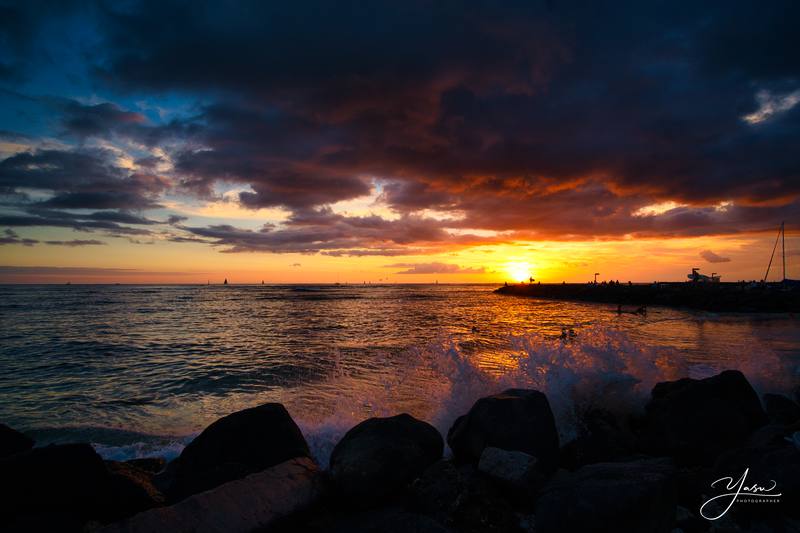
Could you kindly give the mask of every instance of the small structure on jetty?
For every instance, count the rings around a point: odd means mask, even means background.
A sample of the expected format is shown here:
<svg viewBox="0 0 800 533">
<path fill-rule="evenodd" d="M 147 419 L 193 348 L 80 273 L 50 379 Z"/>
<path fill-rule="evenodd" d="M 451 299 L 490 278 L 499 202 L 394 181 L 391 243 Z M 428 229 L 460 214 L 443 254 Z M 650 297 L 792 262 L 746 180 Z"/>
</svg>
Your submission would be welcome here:
<svg viewBox="0 0 800 533">
<path fill-rule="evenodd" d="M 699 283 L 697 282 L 706 283 L 719 283 L 722 277 L 713 272 L 710 277 L 699 273 L 700 268 L 696 267 L 691 269 L 691 273 L 687 276 L 692 282 Z"/>
</svg>

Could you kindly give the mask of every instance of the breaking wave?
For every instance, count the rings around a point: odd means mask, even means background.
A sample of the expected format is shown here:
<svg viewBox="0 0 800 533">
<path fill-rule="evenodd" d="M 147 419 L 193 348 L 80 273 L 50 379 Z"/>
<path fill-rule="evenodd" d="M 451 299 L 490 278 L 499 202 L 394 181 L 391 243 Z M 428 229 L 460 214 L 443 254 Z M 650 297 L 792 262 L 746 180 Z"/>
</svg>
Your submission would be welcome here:
<svg viewBox="0 0 800 533">
<path fill-rule="evenodd" d="M 796 378 L 786 362 L 764 347 L 738 356 L 735 361 L 723 368 L 713 365 L 689 364 L 679 352 L 669 348 L 648 346 L 634 341 L 624 332 L 598 326 L 583 329 L 575 336 L 554 337 L 535 333 L 514 335 L 509 338 L 510 350 L 504 354 L 505 369 L 483 368 L 479 358 L 465 352 L 454 338 L 441 338 L 427 345 L 409 350 L 405 362 L 383 381 L 383 387 L 369 389 L 360 397 L 339 397 L 334 414 L 322 420 L 312 421 L 299 417 L 299 422 L 317 460 L 326 465 L 333 446 L 350 427 L 369 416 L 388 416 L 406 411 L 432 423 L 445 436 L 457 417 L 467 412 L 477 399 L 510 388 L 533 388 L 546 393 L 553 410 L 563 443 L 574 437 L 581 413 L 592 408 L 600 408 L 619 413 L 633 413 L 642 410 L 654 385 L 659 382 L 687 377 L 707 377 L 727 368 L 742 370 L 758 392 L 787 392 Z M 332 377 L 350 391 L 353 387 L 341 383 L 351 378 L 345 374 Z"/>
<path fill-rule="evenodd" d="M 335 356 L 334 368 L 323 384 L 315 383 L 311 401 L 299 391 L 288 390 L 282 399 L 309 441 L 313 456 L 326 466 L 332 449 L 345 432 L 359 422 L 371 416 L 387 416 L 407 412 L 431 423 L 445 436 L 456 418 L 465 413 L 478 398 L 510 388 L 534 388 L 547 394 L 563 443 L 574 437 L 581 414 L 592 407 L 619 413 L 635 413 L 643 408 L 654 385 L 661 381 L 690 377 L 703 378 L 723 370 L 719 365 L 691 364 L 675 349 L 647 345 L 631 339 L 627 333 L 602 326 L 592 326 L 562 337 L 531 333 L 508 336 L 507 346 L 487 357 L 466 350 L 455 337 L 446 336 L 407 350 L 398 359 L 377 361 L 370 375 L 351 371 Z M 796 378 L 796 368 L 787 368 L 788 363 L 766 347 L 750 347 L 724 367 L 741 369 L 759 392 L 788 392 Z M 95 439 L 95 449 L 106 459 L 122 460 L 149 456 L 176 457 L 194 435 L 182 437 L 149 437 L 123 442 L 118 439 Z"/>
</svg>

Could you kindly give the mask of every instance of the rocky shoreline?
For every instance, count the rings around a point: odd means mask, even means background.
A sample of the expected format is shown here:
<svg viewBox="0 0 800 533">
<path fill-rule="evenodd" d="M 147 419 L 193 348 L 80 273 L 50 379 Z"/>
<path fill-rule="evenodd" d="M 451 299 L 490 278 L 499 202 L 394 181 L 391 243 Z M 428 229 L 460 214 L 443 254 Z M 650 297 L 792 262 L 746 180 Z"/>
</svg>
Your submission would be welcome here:
<svg viewBox="0 0 800 533">
<path fill-rule="evenodd" d="M 434 427 L 407 414 L 365 420 L 348 431 L 334 448 L 328 465 L 316 465 L 302 433 L 282 404 L 266 404 L 227 415 L 209 426 L 171 463 L 155 458 L 119 462 L 102 460 L 88 443 L 38 447 L 26 436 L 0 424 L 0 477 L 7 490 L 0 511 L 0 531 L 204 532 L 291 531 L 392 532 L 508 532 L 607 531 L 662 532 L 742 531 L 779 532 L 800 530 L 800 410 L 795 399 L 768 393 L 761 400 L 742 373 L 728 370 L 704 380 L 684 379 L 656 384 L 642 413 L 620 415 L 596 408 L 581 413 L 578 437 L 562 444 L 547 396 L 535 390 L 511 389 L 480 399 L 452 425 L 445 439 Z M 744 488 L 761 487 L 760 502 L 735 501 L 726 512 L 725 483 L 711 487 L 715 480 L 730 477 L 733 484 L 745 474 Z"/>
</svg>

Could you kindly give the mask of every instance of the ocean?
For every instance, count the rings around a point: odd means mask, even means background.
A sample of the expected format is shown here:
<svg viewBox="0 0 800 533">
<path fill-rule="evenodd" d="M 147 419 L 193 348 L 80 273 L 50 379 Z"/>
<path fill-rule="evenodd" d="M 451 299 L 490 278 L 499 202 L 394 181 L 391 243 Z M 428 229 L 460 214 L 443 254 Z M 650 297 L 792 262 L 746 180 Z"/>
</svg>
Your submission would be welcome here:
<svg viewBox="0 0 800 533">
<path fill-rule="evenodd" d="M 119 459 L 156 455 L 172 458 L 211 421 L 237 410 L 273 400 L 284 403 L 305 433 L 316 456 L 323 461 L 343 432 L 363 418 L 408 412 L 437 426 L 442 432 L 479 397 L 513 386 L 533 387 L 548 393 L 563 439 L 574 433 L 575 413 L 592 406 L 625 410 L 641 408 L 655 382 L 687 376 L 704 377 L 727 368 L 741 368 L 759 392 L 790 393 L 800 380 L 800 321 L 791 315 L 722 314 L 651 307 L 646 316 L 618 314 L 612 305 L 535 300 L 493 294 L 494 285 L 231 285 L 226 286 L 0 285 L 0 421 L 34 436 L 38 445 L 56 442 L 90 441 L 104 458 Z"/>
</svg>

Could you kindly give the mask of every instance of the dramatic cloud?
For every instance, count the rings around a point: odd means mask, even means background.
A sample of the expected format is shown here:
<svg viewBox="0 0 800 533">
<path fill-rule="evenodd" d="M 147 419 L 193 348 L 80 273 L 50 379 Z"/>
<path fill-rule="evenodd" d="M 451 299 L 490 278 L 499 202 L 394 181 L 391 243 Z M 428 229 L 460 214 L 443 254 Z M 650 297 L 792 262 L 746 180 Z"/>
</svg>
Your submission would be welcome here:
<svg viewBox="0 0 800 533">
<path fill-rule="evenodd" d="M 795 154 L 800 131 L 800 35 L 792 22 L 800 18 L 800 3 L 785 0 L 766 7 L 757 2 L 696 3 L 511 1 L 457 6 L 417 1 L 388 4 L 238 2 L 234 4 L 144 0 L 89 8 L 72 2 L 56 9 L 37 9 L 24 5 L 2 8 L 0 40 L 10 51 L 0 62 L 0 79 L 25 106 L 25 118 L 52 117 L 38 131 L 19 136 L 21 147 L 0 162 L 0 193 L 7 199 L 0 215 L 8 227 L 42 225 L 89 230 L 149 232 L 140 222 L 75 216 L 84 210 L 141 216 L 176 196 L 214 201 L 233 188 L 241 208 L 277 208 L 289 213 L 288 220 L 256 230 L 170 216 L 167 238 L 174 242 L 204 242 L 228 252 L 251 251 L 400 256 L 497 241 L 725 235 L 763 231 L 800 215 L 800 161 Z M 42 94 L 21 95 L 24 77 L 56 68 L 48 58 L 66 55 L 57 36 L 42 29 L 60 28 L 81 45 L 75 58 L 90 91 L 80 100 Z M 352 216 L 332 211 L 330 205 L 375 197 L 382 216 Z M 59 216 L 31 209 L 60 210 Z"/>
<path fill-rule="evenodd" d="M 727 257 L 722 257 L 710 250 L 705 250 L 700 252 L 700 256 L 708 262 L 711 263 L 722 263 L 729 262 L 732 260 Z"/>
<path fill-rule="evenodd" d="M 386 265 L 387 268 L 400 268 L 407 269 L 395 273 L 397 274 L 480 274 L 485 272 L 485 268 L 467 267 L 467 268 L 457 265 L 438 262 L 430 263 L 399 263 Z"/>
<path fill-rule="evenodd" d="M 151 174 L 131 173 L 113 163 L 114 154 L 106 150 L 39 150 L 35 152 L 22 152 L 0 161 L 0 190 L 13 192 L 19 189 L 30 189 L 52 193 L 52 197 L 37 204 L 43 207 L 52 207 L 78 209 L 141 209 L 158 207 L 157 196 L 167 188 L 168 184 L 165 179 Z"/>
<path fill-rule="evenodd" d="M 362 217 L 337 214 L 329 209 L 295 211 L 280 229 L 268 224 L 258 230 L 243 229 L 228 225 L 217 225 L 206 227 L 176 226 L 216 246 L 221 246 L 225 252 L 315 253 L 322 252 L 331 255 L 397 255 L 410 253 L 404 245 L 427 246 L 438 252 L 444 244 L 461 245 L 477 238 L 467 235 L 456 236 L 447 232 L 438 220 L 408 215 L 396 220 L 387 220 L 375 215 Z"/>
</svg>

